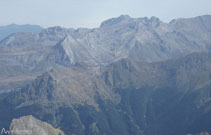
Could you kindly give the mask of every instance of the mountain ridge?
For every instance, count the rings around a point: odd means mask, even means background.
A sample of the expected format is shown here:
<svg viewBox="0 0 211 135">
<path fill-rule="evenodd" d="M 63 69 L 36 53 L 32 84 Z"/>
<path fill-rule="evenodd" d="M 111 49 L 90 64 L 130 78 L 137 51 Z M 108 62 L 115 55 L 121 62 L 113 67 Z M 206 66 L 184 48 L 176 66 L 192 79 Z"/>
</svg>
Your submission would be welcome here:
<svg viewBox="0 0 211 135">
<path fill-rule="evenodd" d="M 9 128 L 13 119 L 31 115 L 42 121 L 50 124 L 54 127 L 59 128 L 67 135 L 77 134 L 82 135 L 99 135 L 103 134 L 114 135 L 173 135 L 195 133 L 199 133 L 203 131 L 210 132 L 211 117 L 211 49 L 211 33 L 210 20 L 211 16 L 205 16 L 188 19 L 181 19 L 175 20 L 169 23 L 164 23 L 155 17 L 149 18 L 132 18 L 128 16 L 122 16 L 103 22 L 102 27 L 91 29 L 68 29 L 60 27 L 53 27 L 42 30 L 40 33 L 15 33 L 1 41 L 0 46 L 0 91 L 4 94 L 0 94 L 0 128 Z"/>
<path fill-rule="evenodd" d="M 206 115 L 209 116 L 210 96 L 210 88 L 211 80 L 209 79 L 211 74 L 211 53 L 195 53 L 178 59 L 154 63 L 145 63 L 133 61 L 129 59 L 123 59 L 105 67 L 89 67 L 78 64 L 72 67 L 60 67 L 42 75 L 29 85 L 20 90 L 13 92 L 3 99 L 1 103 L 0 108 L 9 105 L 8 109 L 12 109 L 13 114 L 7 114 L 10 118 L 19 117 L 27 115 L 33 115 L 38 118 L 53 125 L 55 127 L 60 127 L 67 134 L 94 134 L 121 134 L 120 129 L 124 127 L 125 134 L 144 134 L 148 135 L 157 134 L 171 134 L 173 135 L 186 133 L 195 133 L 203 131 L 209 131 L 209 127 L 205 122 L 210 122 Z M 0 109 L 0 119 L 3 120 L 4 109 Z M 115 122 L 116 120 L 121 123 L 119 128 Z M 102 128 L 103 124 L 108 124 L 106 128 Z M 202 126 L 197 124 L 198 118 Z M 127 124 L 130 124 L 131 128 L 128 129 Z M 66 115 L 67 110 L 71 115 Z M 185 117 L 189 121 L 183 121 Z M 65 119 L 72 120 L 67 122 Z M 70 126 L 66 126 L 69 122 Z M 72 97 L 73 100 L 68 100 Z M 169 121 L 170 118 L 174 121 Z M 102 123 L 98 120 L 103 120 Z M 72 125 L 77 125 L 77 128 Z M 62 91 L 60 88 L 64 88 Z M 178 109 L 178 111 L 173 110 Z M 87 115 L 83 112 L 85 111 Z M 199 128 L 194 128 L 196 126 Z"/>
<path fill-rule="evenodd" d="M 58 27 L 51 27 L 43 30 L 39 33 L 15 33 L 0 42 L 0 63 L 2 63 L 0 67 L 2 70 L 6 68 L 10 70 L 10 72 L 0 72 L 4 77 L 12 77 L 10 78 L 1 78 L 4 80 L 12 80 L 19 72 L 23 76 L 31 76 L 34 78 L 42 73 L 50 70 L 57 65 L 68 66 L 73 66 L 77 63 L 83 63 L 89 66 L 104 66 L 125 58 L 133 59 L 137 61 L 148 62 L 153 62 L 176 58 L 187 55 L 194 52 L 210 51 L 211 47 L 210 43 L 211 29 L 209 21 L 211 16 L 205 16 L 186 19 L 178 19 L 169 23 L 164 23 L 155 17 L 147 18 L 132 18 L 128 16 L 121 16 L 111 20 L 123 21 L 123 23 L 102 27 L 91 29 L 69 29 L 57 26 Z M 2 83 L 2 91 L 9 89 L 11 90 L 13 85 L 5 84 Z M 18 86 L 24 84 L 25 84 L 24 80 L 20 81 L 16 80 L 13 82 L 8 82 Z M 31 75 L 32 70 L 35 74 Z"/>
</svg>

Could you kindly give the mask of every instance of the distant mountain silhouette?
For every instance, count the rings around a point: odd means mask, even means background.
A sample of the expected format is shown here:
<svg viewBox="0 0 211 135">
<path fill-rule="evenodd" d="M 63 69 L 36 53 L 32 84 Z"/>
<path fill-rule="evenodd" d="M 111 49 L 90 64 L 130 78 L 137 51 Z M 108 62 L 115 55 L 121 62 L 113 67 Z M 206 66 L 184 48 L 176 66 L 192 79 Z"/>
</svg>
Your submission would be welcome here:
<svg viewBox="0 0 211 135">
<path fill-rule="evenodd" d="M 0 41 L 10 35 L 14 33 L 21 32 L 28 32 L 39 33 L 43 28 L 38 25 L 22 25 L 10 24 L 12 25 L 4 26 L 0 26 Z"/>
</svg>

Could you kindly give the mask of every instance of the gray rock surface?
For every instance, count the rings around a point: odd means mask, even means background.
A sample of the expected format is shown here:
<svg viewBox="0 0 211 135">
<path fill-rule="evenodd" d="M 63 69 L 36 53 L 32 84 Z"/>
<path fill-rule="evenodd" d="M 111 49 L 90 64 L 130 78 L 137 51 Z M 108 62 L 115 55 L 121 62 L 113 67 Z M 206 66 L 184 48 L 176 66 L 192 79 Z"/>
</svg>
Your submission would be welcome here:
<svg viewBox="0 0 211 135">
<path fill-rule="evenodd" d="M 104 66 L 124 58 L 128 58 L 133 60 L 145 62 L 154 62 L 161 61 L 187 55 L 194 52 L 207 52 L 211 50 L 211 28 L 210 24 L 211 16 L 208 15 L 185 19 L 178 19 L 174 20 L 169 23 L 165 23 L 155 17 L 147 18 L 133 18 L 123 15 L 122 16 L 104 21 L 99 28 L 89 29 L 83 29 L 81 28 L 76 30 L 59 27 L 53 27 L 45 29 L 39 33 L 28 33 L 24 32 L 11 35 L 0 42 L 0 91 L 11 91 L 15 86 L 19 87 L 27 83 L 44 72 L 49 71 L 57 65 L 59 65 L 67 67 L 72 66 L 78 63 L 83 63 L 89 66 Z"/>
<path fill-rule="evenodd" d="M 56 129 L 49 124 L 41 121 L 37 119 L 30 115 L 31 116 L 25 116 L 18 119 L 13 119 L 11 125 L 10 124 L 10 129 L 11 135 L 64 135 L 64 134 L 60 129 Z"/>
</svg>

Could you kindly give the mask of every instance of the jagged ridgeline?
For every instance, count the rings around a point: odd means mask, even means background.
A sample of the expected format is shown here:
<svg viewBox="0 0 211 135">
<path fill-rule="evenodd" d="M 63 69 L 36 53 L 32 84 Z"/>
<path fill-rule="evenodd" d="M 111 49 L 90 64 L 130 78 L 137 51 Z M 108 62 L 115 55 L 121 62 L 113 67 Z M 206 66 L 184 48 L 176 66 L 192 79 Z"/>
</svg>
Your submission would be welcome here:
<svg viewBox="0 0 211 135">
<path fill-rule="evenodd" d="M 42 30 L 40 33 L 32 33 L 24 32 L 12 34 L 0 41 L 0 94 L 0 128 L 26 130 L 31 130 L 37 127 L 37 130 L 33 130 L 33 134 L 48 135 L 56 134 L 77 135 L 177 135 L 193 134 L 203 132 L 211 132 L 211 52 L 211 17 L 210 15 L 187 19 L 178 19 L 174 20 L 169 23 L 164 23 L 155 17 L 149 18 L 132 18 L 128 16 L 122 16 L 108 20 L 102 23 L 99 28 L 91 29 L 69 29 L 58 27 L 54 27 Z"/>
</svg>

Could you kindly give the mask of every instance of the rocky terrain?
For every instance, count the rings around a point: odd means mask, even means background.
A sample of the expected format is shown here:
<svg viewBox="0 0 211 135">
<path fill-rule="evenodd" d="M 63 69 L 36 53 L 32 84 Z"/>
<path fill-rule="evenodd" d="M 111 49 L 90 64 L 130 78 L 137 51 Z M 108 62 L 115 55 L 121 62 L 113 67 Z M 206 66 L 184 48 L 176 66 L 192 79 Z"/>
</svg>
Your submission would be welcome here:
<svg viewBox="0 0 211 135">
<path fill-rule="evenodd" d="M 148 63 L 137 62 L 126 59 L 119 61 L 105 67 L 98 68 L 94 67 L 87 68 L 82 65 L 67 68 L 60 67 L 40 76 L 31 83 L 13 92 L 4 98 L 0 105 L 0 114 L 1 126 L 7 127 L 12 119 L 18 117 L 26 115 L 33 115 L 40 119 L 49 123 L 56 127 L 60 127 L 67 134 L 144 134 L 148 135 L 157 134 L 170 134 L 172 135 L 190 133 L 195 133 L 203 131 L 210 131 L 210 99 L 211 53 L 196 53 L 179 59 L 148 64 Z"/>
<path fill-rule="evenodd" d="M 210 24 L 211 16 L 200 16 L 195 18 L 185 19 L 178 19 L 174 20 L 169 23 L 164 23 L 155 17 L 149 18 L 132 18 L 123 14 L 122 16 L 108 20 L 103 22 L 99 28 L 89 29 L 84 29 L 80 28 L 75 30 L 58 27 L 54 27 L 42 30 L 40 33 L 34 33 L 22 32 L 13 34 L 4 39 L 0 43 L 0 73 L 1 77 L 0 84 L 0 92 L 9 91 L 15 87 L 25 84 L 39 75 L 51 69 L 56 65 L 69 66 L 75 65 L 77 63 L 83 63 L 90 66 L 101 66 L 110 64 L 123 58 L 129 58 L 137 61 L 148 62 L 155 62 L 183 56 L 195 52 L 210 51 L 211 35 L 211 28 Z"/>
<path fill-rule="evenodd" d="M 56 129 L 54 128 L 50 125 L 44 122 L 42 122 L 38 120 L 32 116 L 25 116 L 18 119 L 14 119 L 11 124 L 10 127 L 10 134 L 13 135 L 61 135 L 65 134 L 59 129 Z"/>
<path fill-rule="evenodd" d="M 128 16 L 121 16 L 103 22 L 99 28 L 91 29 L 69 29 L 58 27 L 54 27 L 46 29 L 39 33 L 25 33 L 25 32 L 13 34 L 0 42 L 0 88 L 1 92 L 0 97 L 0 128 L 5 128 L 9 129 L 11 122 L 15 128 L 22 119 L 19 119 L 15 125 L 13 119 L 31 115 L 30 117 L 26 117 L 26 123 L 30 118 L 34 121 L 42 121 L 51 124 L 55 129 L 59 128 L 67 135 L 123 135 L 181 135 L 199 133 L 203 131 L 211 132 L 211 93 L 211 55 L 210 51 L 211 45 L 211 16 L 203 16 L 187 19 L 178 19 L 174 20 L 169 23 L 165 23 L 154 17 L 150 18 L 132 18 Z M 45 129 L 42 125 L 39 131 Z"/>
</svg>

